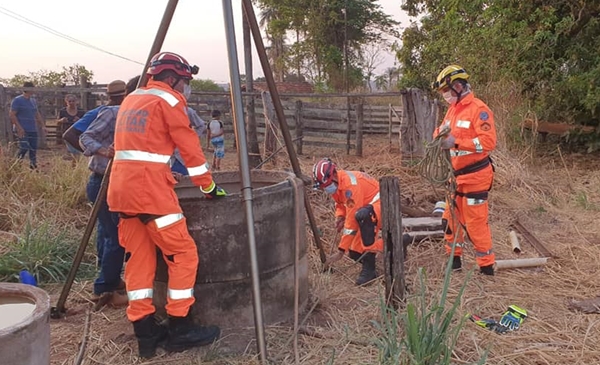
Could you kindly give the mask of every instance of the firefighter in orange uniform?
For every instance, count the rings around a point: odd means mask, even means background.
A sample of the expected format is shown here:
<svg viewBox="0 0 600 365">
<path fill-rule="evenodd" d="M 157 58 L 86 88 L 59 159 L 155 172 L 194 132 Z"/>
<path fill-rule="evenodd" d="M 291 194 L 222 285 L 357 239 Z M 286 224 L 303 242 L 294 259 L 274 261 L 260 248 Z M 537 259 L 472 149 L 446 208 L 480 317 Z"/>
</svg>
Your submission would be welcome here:
<svg viewBox="0 0 600 365">
<path fill-rule="evenodd" d="M 490 156 L 496 145 L 496 132 L 493 113 L 484 102 L 475 97 L 467 80 L 469 76 L 463 68 L 457 65 L 450 65 L 441 71 L 433 85 L 434 89 L 442 94 L 449 107 L 442 123 L 434 132 L 434 137 L 449 127 L 450 132 L 442 142 L 442 148 L 449 150 L 457 186 L 455 194 L 452 198 L 455 203 L 454 215 L 451 209 L 446 209 L 443 215 L 443 222 L 445 226 L 446 251 L 450 254 L 452 242 L 456 242 L 452 268 L 456 270 L 461 269 L 462 264 L 461 260 L 462 248 L 465 240 L 463 226 L 475 249 L 476 260 L 482 274 L 494 275 L 495 256 L 492 250 L 492 241 L 490 228 L 488 222 L 488 193 L 492 186 L 494 170 Z"/>
<path fill-rule="evenodd" d="M 383 240 L 378 235 L 381 229 L 381 208 L 379 188 L 379 182 L 364 172 L 337 169 L 335 164 L 328 158 L 324 158 L 313 166 L 313 178 L 315 182 L 315 187 L 320 189 L 331 195 L 335 203 L 336 228 L 338 232 L 342 231 L 342 237 L 338 247 L 339 251 L 327 259 L 325 266 L 329 267 L 332 263 L 341 259 L 346 251 L 353 260 L 361 262 L 362 269 L 356 281 L 356 285 L 362 285 L 376 278 L 376 252 L 383 251 Z"/>
<path fill-rule="evenodd" d="M 139 355 L 145 358 L 154 356 L 159 342 L 166 338 L 164 347 L 168 351 L 181 351 L 194 346 L 210 344 L 218 338 L 221 330 L 216 326 L 200 326 L 193 323 L 190 309 L 195 300 L 193 291 L 199 260 L 196 246 L 187 229 L 186 221 L 174 190 L 175 182 L 168 163 L 174 150 L 178 148 L 188 169 L 191 180 L 209 199 L 225 196 L 226 192 L 214 183 L 197 135 L 191 127 L 186 111 L 187 104 L 186 100 L 191 92 L 189 82 L 198 71 L 197 66 L 190 66 L 185 59 L 174 53 L 162 52 L 153 57 L 147 72 L 150 79 L 147 86 L 134 91 L 124 100 L 118 113 L 115 132 L 114 159 L 108 190 L 108 204 L 111 211 L 119 212 L 121 219 L 119 225 L 119 239 L 125 250 L 126 267 L 125 278 L 129 304 L 127 311 L 128 319 L 133 322 L 134 331 L 138 341 Z M 152 303 L 156 261 L 156 246 L 161 250 L 169 272 L 166 312 L 169 318 L 167 327 L 160 326 L 154 317 L 155 309 Z"/>
</svg>

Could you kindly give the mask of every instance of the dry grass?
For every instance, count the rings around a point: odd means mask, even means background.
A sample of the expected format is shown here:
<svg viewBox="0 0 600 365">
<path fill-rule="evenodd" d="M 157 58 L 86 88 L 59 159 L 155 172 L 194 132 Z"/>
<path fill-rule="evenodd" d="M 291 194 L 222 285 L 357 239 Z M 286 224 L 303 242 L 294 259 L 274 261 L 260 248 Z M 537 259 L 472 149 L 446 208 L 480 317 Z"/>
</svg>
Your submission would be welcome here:
<svg viewBox="0 0 600 365">
<path fill-rule="evenodd" d="M 495 277 L 473 276 L 459 306 L 460 314 L 474 313 L 484 317 L 499 317 L 509 304 L 516 304 L 527 309 L 530 315 L 519 331 L 500 336 L 467 322 L 454 351 L 454 363 L 463 364 L 475 361 L 489 348 L 488 364 L 538 365 L 543 364 L 600 364 L 600 352 L 596 345 L 600 340 L 599 322 L 597 316 L 571 312 L 566 307 L 570 298 L 581 299 L 595 296 L 599 292 L 598 265 L 600 258 L 600 230 L 597 226 L 600 216 L 600 160 L 589 156 L 555 154 L 531 160 L 528 150 L 518 154 L 501 149 L 494 154 L 497 167 L 495 185 L 490 198 L 490 218 L 498 260 L 515 258 L 508 242 L 508 226 L 516 217 L 558 257 L 541 269 L 499 271 Z M 348 260 L 343 260 L 332 274 L 322 274 L 317 253 L 310 250 L 310 301 L 300 319 L 308 318 L 299 337 L 299 364 L 378 364 L 378 350 L 372 341 L 379 335 L 371 323 L 380 319 L 379 299 L 383 289 L 382 281 L 359 289 L 352 284 L 361 267 Z M 254 341 L 248 340 L 246 350 L 237 354 L 229 352 L 226 342 L 236 331 L 224 328 L 224 339 L 213 347 L 172 354 L 159 353 L 159 358 L 144 362 L 137 360 L 135 339 L 122 309 L 106 309 L 92 315 L 85 364 L 258 364 Z M 410 167 L 400 167 L 400 155 L 386 151 L 387 142 L 369 137 L 364 157 L 347 156 L 335 150 L 314 149 L 299 158 L 303 171 L 308 174 L 313 163 L 321 157 L 330 156 L 343 168 L 364 170 L 376 177 L 395 175 L 400 177 L 403 203 L 428 211 L 443 194 L 432 190 Z M 76 167 L 79 194 L 73 205 L 62 209 L 52 193 L 27 198 L 13 192 L 21 187 L 13 182 L 11 189 L 5 189 L 18 175 L 7 175 L 5 165 L 1 170 L 2 177 L 11 176 L 10 181 L 4 181 L 0 218 L 8 231 L 19 234 L 27 216 L 45 220 L 55 216 L 60 224 L 67 224 L 68 218 L 84 221 L 89 210 L 81 203 L 85 167 Z M 68 304 L 71 311 L 66 319 L 51 322 L 52 336 L 52 364 L 71 364 L 77 353 L 89 302 L 90 282 L 76 283 Z M 425 267 L 429 293 L 437 293 L 442 283 L 446 259 L 441 242 L 424 241 L 410 248 L 406 264 L 408 286 L 411 294 L 416 292 L 416 274 L 419 267 Z M 292 333 L 291 323 L 267 326 L 268 355 L 277 364 L 296 364 L 290 340 Z M 333 209 L 328 198 L 319 193 L 310 192 L 312 207 L 318 219 L 327 251 L 334 244 Z M 455 298 L 466 273 L 452 274 L 450 298 Z M 476 268 L 473 249 L 465 250 L 464 262 L 467 269 Z M 228 152 L 224 162 L 225 169 L 236 169 L 236 153 Z M 283 169 L 289 166 L 283 152 L 274 166 L 267 164 L 266 168 Z M 523 257 L 535 257 L 537 252 L 528 244 L 522 241 Z M 40 181 L 56 181 L 48 167 Z M 55 302 L 61 286 L 47 287 Z"/>
</svg>

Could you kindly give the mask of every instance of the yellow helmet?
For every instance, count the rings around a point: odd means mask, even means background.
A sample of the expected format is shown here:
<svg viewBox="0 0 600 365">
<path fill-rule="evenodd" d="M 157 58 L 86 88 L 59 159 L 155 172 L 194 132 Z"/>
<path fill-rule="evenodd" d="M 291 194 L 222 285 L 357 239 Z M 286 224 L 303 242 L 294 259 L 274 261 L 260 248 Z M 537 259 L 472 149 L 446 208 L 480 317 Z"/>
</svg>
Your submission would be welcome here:
<svg viewBox="0 0 600 365">
<path fill-rule="evenodd" d="M 450 65 L 443 69 L 438 75 L 435 82 L 432 84 L 432 88 L 438 91 L 446 87 L 450 87 L 452 83 L 456 80 L 461 79 L 465 80 L 469 78 L 469 76 L 466 72 L 461 66 L 455 65 Z"/>
</svg>

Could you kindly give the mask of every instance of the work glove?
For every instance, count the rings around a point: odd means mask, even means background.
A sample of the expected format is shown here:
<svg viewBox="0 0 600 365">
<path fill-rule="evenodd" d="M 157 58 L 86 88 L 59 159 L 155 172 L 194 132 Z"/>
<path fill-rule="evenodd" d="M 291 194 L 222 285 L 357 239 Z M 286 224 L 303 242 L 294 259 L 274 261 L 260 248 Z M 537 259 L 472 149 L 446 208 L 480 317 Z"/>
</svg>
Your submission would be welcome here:
<svg viewBox="0 0 600 365">
<path fill-rule="evenodd" d="M 440 145 L 442 149 L 448 149 L 455 148 L 456 139 L 455 138 L 452 134 L 449 134 L 447 137 L 442 140 Z"/>
<path fill-rule="evenodd" d="M 518 330 L 520 326 L 527 316 L 527 311 L 515 305 L 510 305 L 507 310 L 502 316 L 499 323 L 500 327 L 504 327 L 500 330 L 497 330 L 497 332 L 511 331 Z"/>
<path fill-rule="evenodd" d="M 201 188 L 200 190 L 202 191 L 207 199 L 219 198 L 227 196 L 227 192 L 222 188 L 216 185 L 214 181 L 213 181 L 209 187 L 205 190 Z"/>
<path fill-rule="evenodd" d="M 336 218 L 336 230 L 338 233 L 342 231 L 344 227 L 345 219 L 345 217 L 341 217 L 341 216 Z"/>
<path fill-rule="evenodd" d="M 485 319 L 473 314 L 470 314 L 468 318 L 473 322 L 479 326 L 490 330 L 494 330 L 499 324 L 498 322 L 492 319 Z"/>
</svg>

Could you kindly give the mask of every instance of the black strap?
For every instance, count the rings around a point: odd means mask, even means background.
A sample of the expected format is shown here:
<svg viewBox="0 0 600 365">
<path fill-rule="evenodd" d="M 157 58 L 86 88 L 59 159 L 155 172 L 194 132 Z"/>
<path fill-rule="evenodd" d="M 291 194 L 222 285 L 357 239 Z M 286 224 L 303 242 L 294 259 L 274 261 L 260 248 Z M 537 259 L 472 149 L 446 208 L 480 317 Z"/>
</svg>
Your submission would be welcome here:
<svg viewBox="0 0 600 365">
<path fill-rule="evenodd" d="M 473 173 L 482 170 L 487 167 L 491 163 L 491 159 L 488 157 L 485 158 L 472 164 L 457 170 L 454 170 L 454 176 L 457 177 L 463 175 Z"/>
<path fill-rule="evenodd" d="M 454 193 L 458 196 L 475 199 L 487 200 L 488 199 L 489 191 L 473 192 L 465 193 L 456 191 L 458 192 Z"/>
</svg>

